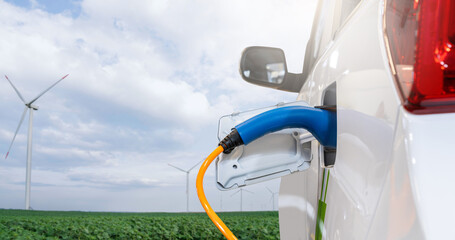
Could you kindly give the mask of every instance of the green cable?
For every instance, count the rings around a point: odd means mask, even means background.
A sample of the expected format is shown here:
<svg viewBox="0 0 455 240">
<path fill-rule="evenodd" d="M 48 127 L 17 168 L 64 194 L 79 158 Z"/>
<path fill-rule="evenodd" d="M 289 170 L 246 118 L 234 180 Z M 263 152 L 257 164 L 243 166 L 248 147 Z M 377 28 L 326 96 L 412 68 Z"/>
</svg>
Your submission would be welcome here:
<svg viewBox="0 0 455 240">
<path fill-rule="evenodd" d="M 321 188 L 321 194 L 320 199 L 322 200 L 323 193 L 325 180 L 325 173 L 326 169 L 324 169 L 323 172 L 323 178 Z"/>
<path fill-rule="evenodd" d="M 330 174 L 330 170 L 328 170 L 327 179 L 327 184 L 325 188 L 324 201 L 325 202 L 326 201 L 326 197 L 328 185 L 329 178 Z"/>
</svg>

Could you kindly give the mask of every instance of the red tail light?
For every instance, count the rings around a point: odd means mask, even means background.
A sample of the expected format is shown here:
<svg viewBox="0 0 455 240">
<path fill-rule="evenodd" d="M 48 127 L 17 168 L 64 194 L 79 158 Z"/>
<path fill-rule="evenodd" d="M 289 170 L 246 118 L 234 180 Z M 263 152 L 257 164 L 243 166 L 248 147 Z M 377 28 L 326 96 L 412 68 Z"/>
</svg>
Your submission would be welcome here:
<svg viewBox="0 0 455 240">
<path fill-rule="evenodd" d="M 404 107 L 409 111 L 416 114 L 455 112 L 455 5 L 455 1 L 451 0 L 388 0 L 386 4 L 385 21 L 386 37 L 392 69 L 403 98 Z"/>
</svg>

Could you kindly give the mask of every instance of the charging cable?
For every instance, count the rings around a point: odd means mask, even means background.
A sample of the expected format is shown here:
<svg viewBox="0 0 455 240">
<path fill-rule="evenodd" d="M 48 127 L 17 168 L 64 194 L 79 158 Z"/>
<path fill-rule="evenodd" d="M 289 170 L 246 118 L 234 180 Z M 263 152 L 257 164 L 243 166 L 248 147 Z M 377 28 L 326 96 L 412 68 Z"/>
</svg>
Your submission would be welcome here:
<svg viewBox="0 0 455 240">
<path fill-rule="evenodd" d="M 223 152 L 228 155 L 235 147 L 245 144 L 246 145 L 260 137 L 272 132 L 288 128 L 303 128 L 307 130 L 324 146 L 336 148 L 336 136 L 337 132 L 336 119 L 336 112 L 329 110 L 300 106 L 289 106 L 270 110 L 253 117 L 238 125 L 220 142 L 218 147 L 208 156 L 202 164 L 197 176 L 196 183 L 197 193 L 202 206 L 211 220 L 225 237 L 229 240 L 237 240 L 235 236 L 218 216 L 208 203 L 203 188 L 203 178 L 206 171 L 209 166 L 217 156 Z"/>
<path fill-rule="evenodd" d="M 203 178 L 206 171 L 209 166 L 216 157 L 224 150 L 222 146 L 218 146 L 206 159 L 202 164 L 197 176 L 196 182 L 197 194 L 202 205 L 207 214 L 212 221 L 223 235 L 229 240 L 238 240 L 235 236 L 219 217 L 211 207 L 206 198 L 203 187 Z"/>
</svg>

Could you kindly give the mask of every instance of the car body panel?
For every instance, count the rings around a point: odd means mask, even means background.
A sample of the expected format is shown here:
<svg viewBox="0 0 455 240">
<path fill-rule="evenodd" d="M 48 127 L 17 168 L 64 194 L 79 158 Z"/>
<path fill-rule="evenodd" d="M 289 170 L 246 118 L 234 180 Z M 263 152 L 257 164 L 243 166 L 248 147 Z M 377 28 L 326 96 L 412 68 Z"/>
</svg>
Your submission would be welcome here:
<svg viewBox="0 0 455 240">
<path fill-rule="evenodd" d="M 455 193 L 449 184 L 455 181 L 455 176 L 452 172 L 455 166 L 454 158 L 452 152 L 455 145 L 451 140 L 455 134 L 455 113 L 423 115 L 417 115 L 411 114 L 402 108 L 400 108 L 393 148 L 392 162 L 387 171 L 387 177 L 381 198 L 367 239 L 444 239 L 455 235 L 455 228 L 453 228 L 453 217 L 455 213 L 455 209 L 452 205 L 455 200 Z"/>
<path fill-rule="evenodd" d="M 392 146 L 394 135 L 394 128 L 400 103 L 389 68 L 382 35 L 382 9 L 381 2 L 375 1 L 362 1 L 345 25 L 337 33 L 335 38 L 328 46 L 327 50 L 319 58 L 310 72 L 298 98 L 305 101 L 314 106 L 322 104 L 324 90 L 336 81 L 338 130 L 337 156 L 335 166 L 331 170 L 327 196 L 327 206 L 323 231 L 324 238 L 331 239 L 364 239 L 367 235 L 381 192 L 385 180 L 392 153 Z M 291 189 L 291 185 L 302 194 L 300 198 L 307 199 L 310 205 L 317 209 L 317 197 L 314 192 L 303 192 L 299 189 L 296 182 L 290 176 L 282 178 L 281 189 Z M 322 170 L 316 177 L 313 171 L 301 175 L 309 174 L 305 179 L 312 186 L 319 185 L 319 192 L 321 188 Z M 315 222 L 310 232 L 303 228 L 288 230 L 281 227 L 284 231 L 302 232 L 297 236 L 305 235 L 307 239 L 311 239 L 315 232 Z M 286 221 L 287 217 L 280 205 L 280 221 Z M 313 160 L 320 158 L 318 151 L 314 151 Z M 285 240 L 294 238 L 283 234 Z M 306 221 L 316 221 L 307 216 Z M 317 165 L 319 161 L 313 161 L 312 165 Z"/>
<path fill-rule="evenodd" d="M 319 0 L 311 37 L 306 49 L 304 72 L 299 76 L 304 82 L 297 99 L 315 107 L 337 105 L 337 144 L 335 164 L 326 164 L 323 148 L 315 139 L 311 143 L 311 162 L 308 169 L 281 178 L 279 197 L 280 234 L 282 239 L 444 239 L 455 235 L 452 220 L 455 210 L 451 205 L 455 200 L 455 193 L 450 186 L 455 179 L 452 149 L 455 145 L 452 140 L 455 133 L 455 113 L 416 115 L 405 110 L 396 81 L 410 84 L 413 80 L 413 65 L 393 65 L 400 74 L 400 79 L 396 79 L 392 72 L 385 36 L 384 8 L 386 0 Z M 260 155 L 262 151 L 260 146 L 254 153 Z"/>
</svg>

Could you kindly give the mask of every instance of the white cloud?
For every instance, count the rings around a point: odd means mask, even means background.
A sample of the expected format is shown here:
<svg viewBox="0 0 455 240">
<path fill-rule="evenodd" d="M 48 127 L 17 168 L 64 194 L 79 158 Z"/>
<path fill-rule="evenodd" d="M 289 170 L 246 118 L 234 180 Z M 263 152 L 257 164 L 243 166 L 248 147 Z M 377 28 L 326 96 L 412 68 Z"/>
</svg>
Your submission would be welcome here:
<svg viewBox="0 0 455 240">
<path fill-rule="evenodd" d="M 80 3 L 81 14 L 74 18 L 67 12 L 53 14 L 43 11 L 47 8 L 36 3 L 28 10 L 0 1 L 0 73 L 7 74 L 26 98 L 30 99 L 66 73 L 71 75 L 36 102 L 41 108 L 35 113 L 34 134 L 34 161 L 33 182 L 42 186 L 39 190 L 42 194 L 49 188 L 71 187 L 73 192 L 97 195 L 101 187 L 122 189 L 140 187 L 184 186 L 180 175 L 167 166 L 168 162 L 179 163 L 184 167 L 189 166 L 208 153 L 215 144 L 216 126 L 219 117 L 232 112 L 293 100 L 296 95 L 250 85 L 240 79 L 238 72 L 238 59 L 243 48 L 252 45 L 265 45 L 283 48 L 286 52 L 289 70 L 297 73 L 302 68 L 303 56 L 311 25 L 315 1 L 279 0 L 229 1 L 115 1 L 85 0 Z M 0 81 L 0 118 L 0 142 L 3 150 L 9 142 L 20 115 L 20 101 L 6 81 Z M 23 179 L 12 176 L 13 173 L 23 174 L 22 162 L 3 162 L 11 172 L 5 170 L 0 178 L 0 194 L 14 190 Z M 25 137 L 27 125 L 25 121 L 13 147 L 12 159 L 25 159 Z M 103 209 L 123 209 L 119 203 Z M 148 197 L 139 192 L 133 192 L 138 196 Z M 175 193 L 161 190 L 170 196 Z M 86 204 L 83 209 L 93 209 Z"/>
</svg>

